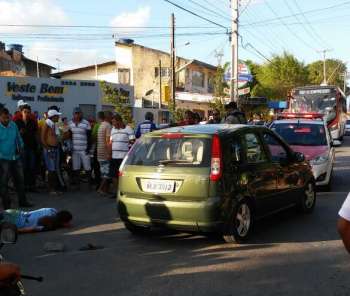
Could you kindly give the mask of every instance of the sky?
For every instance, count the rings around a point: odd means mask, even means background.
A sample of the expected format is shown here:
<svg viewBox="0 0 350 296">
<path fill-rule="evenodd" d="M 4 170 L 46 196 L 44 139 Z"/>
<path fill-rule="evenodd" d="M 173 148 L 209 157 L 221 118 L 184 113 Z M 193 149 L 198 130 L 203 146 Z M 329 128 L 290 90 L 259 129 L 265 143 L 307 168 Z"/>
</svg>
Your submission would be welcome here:
<svg viewBox="0 0 350 296">
<path fill-rule="evenodd" d="M 24 45 L 24 52 L 26 56 L 52 65 L 61 71 L 114 59 L 114 43 L 118 38 L 129 37 L 139 44 L 167 51 L 170 47 L 170 14 L 174 12 L 176 20 L 176 54 L 188 58 L 193 58 L 216 65 L 222 52 L 222 62 L 230 61 L 230 45 L 227 33 L 230 29 L 230 0 L 170 0 L 173 2 L 215 23 L 211 23 L 179 9 L 164 0 L 84 0 L 0 0 L 0 40 L 7 44 L 16 43 Z M 239 32 L 240 38 L 239 58 L 243 60 L 250 59 L 259 63 L 264 63 L 273 55 L 288 51 L 306 63 L 321 59 L 320 50 L 328 49 L 327 57 L 341 59 L 346 62 L 350 62 L 349 38 L 350 28 L 350 1 L 339 0 L 240 0 Z"/>
</svg>

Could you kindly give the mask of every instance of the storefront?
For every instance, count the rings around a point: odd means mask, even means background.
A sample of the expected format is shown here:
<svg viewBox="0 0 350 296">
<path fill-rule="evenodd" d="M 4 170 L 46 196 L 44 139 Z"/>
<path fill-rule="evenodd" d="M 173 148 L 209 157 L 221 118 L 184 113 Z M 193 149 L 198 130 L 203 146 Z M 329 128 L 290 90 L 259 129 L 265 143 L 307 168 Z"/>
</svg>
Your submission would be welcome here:
<svg viewBox="0 0 350 296">
<path fill-rule="evenodd" d="M 16 111 L 17 107 L 17 102 L 20 100 L 27 102 L 31 105 L 33 111 L 37 111 L 41 114 L 46 111 L 49 106 L 57 105 L 64 116 L 70 117 L 73 108 L 79 106 L 83 111 L 86 117 L 92 116 L 95 117 L 97 112 L 101 110 L 113 109 L 112 106 L 103 103 L 103 93 L 99 81 L 83 80 L 66 80 L 46 78 L 20 77 L 0 77 L 0 103 L 3 103 L 12 113 Z M 111 84 L 128 96 L 128 104 L 132 107 L 134 103 L 133 92 L 133 87 L 128 85 Z"/>
</svg>

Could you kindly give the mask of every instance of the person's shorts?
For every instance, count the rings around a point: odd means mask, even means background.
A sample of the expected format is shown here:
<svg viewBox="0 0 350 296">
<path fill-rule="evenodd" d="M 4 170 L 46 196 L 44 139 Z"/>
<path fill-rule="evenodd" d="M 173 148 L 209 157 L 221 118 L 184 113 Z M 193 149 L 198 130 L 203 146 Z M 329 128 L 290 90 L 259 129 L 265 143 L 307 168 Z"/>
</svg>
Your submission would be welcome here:
<svg viewBox="0 0 350 296">
<path fill-rule="evenodd" d="M 73 170 L 76 171 L 81 169 L 82 166 L 85 171 L 91 171 L 91 160 L 89 155 L 87 155 L 85 151 L 73 151 L 72 156 L 72 162 Z"/>
<path fill-rule="evenodd" d="M 116 178 L 118 176 L 118 172 L 121 164 L 123 160 L 124 159 L 112 159 L 111 162 L 111 176 L 112 178 Z"/>
<path fill-rule="evenodd" d="M 111 168 L 110 170 L 111 162 L 108 160 L 99 160 L 100 169 L 101 177 L 101 178 L 106 179 L 111 179 Z"/>
<path fill-rule="evenodd" d="M 55 147 L 56 148 L 50 148 L 48 149 L 44 148 L 43 150 L 43 154 L 46 167 L 49 172 L 54 172 L 58 170 L 59 170 L 60 164 L 60 160 L 59 149 Z"/>
</svg>

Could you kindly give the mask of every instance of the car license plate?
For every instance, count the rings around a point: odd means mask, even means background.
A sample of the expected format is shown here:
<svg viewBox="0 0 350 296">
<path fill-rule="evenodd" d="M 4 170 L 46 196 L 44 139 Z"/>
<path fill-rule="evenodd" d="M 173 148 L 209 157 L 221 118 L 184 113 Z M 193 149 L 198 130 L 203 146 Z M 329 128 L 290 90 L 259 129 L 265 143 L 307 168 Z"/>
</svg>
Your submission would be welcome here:
<svg viewBox="0 0 350 296">
<path fill-rule="evenodd" d="M 141 182 L 142 189 L 144 192 L 157 193 L 170 193 L 174 192 L 175 181 L 164 180 L 146 179 L 142 179 Z"/>
</svg>

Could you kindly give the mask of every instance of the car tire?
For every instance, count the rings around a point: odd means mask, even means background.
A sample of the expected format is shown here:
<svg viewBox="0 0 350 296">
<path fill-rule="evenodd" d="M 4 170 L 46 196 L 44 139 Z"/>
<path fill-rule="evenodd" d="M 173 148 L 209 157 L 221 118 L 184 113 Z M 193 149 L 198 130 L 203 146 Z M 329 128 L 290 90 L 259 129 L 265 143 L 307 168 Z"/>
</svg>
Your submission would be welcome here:
<svg viewBox="0 0 350 296">
<path fill-rule="evenodd" d="M 139 226 L 132 223 L 128 221 L 124 221 L 125 228 L 131 233 L 135 235 L 141 235 L 147 233 L 149 231 L 149 227 Z"/>
<path fill-rule="evenodd" d="M 223 239 L 228 243 L 239 243 L 237 244 L 243 243 L 247 241 L 251 232 L 253 224 L 253 212 L 251 204 L 245 197 L 244 199 L 238 202 L 234 208 L 229 218 L 224 227 L 223 232 Z"/>
<path fill-rule="evenodd" d="M 313 212 L 314 209 L 316 204 L 316 187 L 314 183 L 309 181 L 303 189 L 299 203 L 299 207 L 298 207 L 301 212 L 304 213 L 308 214 Z"/>
</svg>

